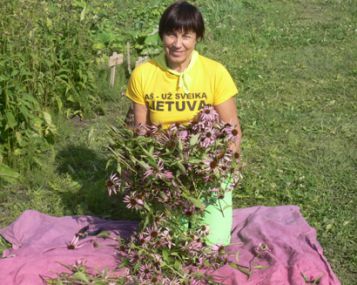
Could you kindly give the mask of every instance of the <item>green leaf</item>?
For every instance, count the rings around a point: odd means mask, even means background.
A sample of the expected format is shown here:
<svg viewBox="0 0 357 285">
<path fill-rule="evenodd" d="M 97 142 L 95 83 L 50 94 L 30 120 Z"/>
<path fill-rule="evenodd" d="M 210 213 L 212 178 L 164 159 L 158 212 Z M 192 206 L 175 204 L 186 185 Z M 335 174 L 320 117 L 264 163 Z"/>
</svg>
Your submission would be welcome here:
<svg viewBox="0 0 357 285">
<path fill-rule="evenodd" d="M 8 166 L 2 163 L 0 163 L 0 178 L 1 178 L 10 183 L 16 182 L 20 176 L 20 174 Z"/>
<path fill-rule="evenodd" d="M 155 46 L 155 45 L 159 44 L 160 40 L 158 33 L 157 33 L 150 35 L 145 38 L 144 44 L 147 45 Z"/>
<path fill-rule="evenodd" d="M 43 117 L 45 121 L 47 124 L 47 125 L 51 126 L 53 125 L 52 123 L 52 119 L 50 114 L 44 111 L 41 113 L 43 113 Z"/>
<path fill-rule="evenodd" d="M 83 21 L 85 19 L 86 11 L 86 7 L 87 9 L 86 5 L 82 10 L 80 16 L 80 21 Z"/>
<path fill-rule="evenodd" d="M 251 273 L 251 272 L 248 267 L 242 266 L 241 265 L 231 262 L 227 264 L 230 264 L 228 265 L 235 269 L 240 271 L 241 272 L 245 274 L 249 277 L 250 277 Z"/>
<path fill-rule="evenodd" d="M 199 134 L 194 134 L 196 135 L 191 136 L 189 144 L 191 145 L 189 146 L 193 146 L 197 144 L 199 136 Z"/>
<path fill-rule="evenodd" d="M 257 265 L 253 267 L 256 269 L 257 269 L 261 270 L 269 268 L 268 266 L 262 265 Z"/>
<path fill-rule="evenodd" d="M 146 204 L 148 203 L 144 203 L 144 208 L 150 213 L 152 213 L 152 209 Z M 148 216 L 147 215 L 147 217 L 148 217 Z"/>
<path fill-rule="evenodd" d="M 163 260 L 167 263 L 171 262 L 170 261 L 169 254 L 167 249 L 163 249 L 162 254 Z"/>
<path fill-rule="evenodd" d="M 15 117 L 12 112 L 7 111 L 5 114 L 7 122 L 6 124 L 6 128 L 4 129 L 13 129 L 17 126 L 17 122 Z"/>
<path fill-rule="evenodd" d="M 193 203 L 194 206 L 198 208 L 203 209 L 205 208 L 205 204 L 200 200 L 192 197 L 188 194 L 184 192 L 183 192 L 182 196 L 186 199 Z"/>
<path fill-rule="evenodd" d="M 186 173 L 186 169 L 183 164 L 179 161 L 176 161 L 176 164 L 182 172 L 182 173 Z"/>
<path fill-rule="evenodd" d="M 152 168 L 145 162 L 140 160 L 136 160 L 144 169 L 149 170 L 147 169 Z"/>
<path fill-rule="evenodd" d="M 50 18 L 46 18 L 46 25 L 48 29 L 51 29 L 53 25 L 52 20 Z"/>
<path fill-rule="evenodd" d="M 77 272 L 72 276 L 78 280 L 85 282 L 86 284 L 89 283 L 89 280 L 87 276 L 84 272 L 79 271 Z"/>
<path fill-rule="evenodd" d="M 105 239 L 110 237 L 110 232 L 106 231 L 104 231 L 100 232 L 97 236 L 97 237 L 104 238 Z"/>
<path fill-rule="evenodd" d="M 174 267 L 177 271 L 181 271 L 182 269 L 182 263 L 178 260 L 176 259 L 174 263 Z"/>
<path fill-rule="evenodd" d="M 56 96 L 55 99 L 57 106 L 58 111 L 61 112 L 63 107 L 63 103 L 60 97 Z"/>
</svg>

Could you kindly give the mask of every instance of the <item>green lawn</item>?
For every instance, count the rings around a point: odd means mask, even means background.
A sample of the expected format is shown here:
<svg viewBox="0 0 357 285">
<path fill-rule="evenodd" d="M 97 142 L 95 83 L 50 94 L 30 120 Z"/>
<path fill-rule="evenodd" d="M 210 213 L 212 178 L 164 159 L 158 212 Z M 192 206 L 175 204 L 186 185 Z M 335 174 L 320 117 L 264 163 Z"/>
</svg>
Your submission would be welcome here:
<svg viewBox="0 0 357 285">
<path fill-rule="evenodd" d="M 242 145 L 244 166 L 244 179 L 234 195 L 235 208 L 256 205 L 298 205 L 309 224 L 317 229 L 318 238 L 333 269 L 343 284 L 354 284 L 357 278 L 356 211 L 356 131 L 357 97 L 356 78 L 357 72 L 356 1 L 340 0 L 274 0 L 270 1 L 246 0 L 229 0 L 225 1 L 201 0 L 196 2 L 204 13 L 207 26 L 206 40 L 199 45 L 199 49 L 203 54 L 221 61 L 229 70 L 240 88 L 237 104 L 244 136 Z M 116 91 L 118 98 L 115 102 L 108 102 L 105 108 L 105 116 L 89 118 L 82 121 L 55 119 L 61 128 L 53 154 L 48 154 L 31 169 L 23 174 L 23 181 L 17 185 L 4 187 L 0 193 L 0 225 L 4 226 L 12 221 L 24 210 L 30 208 L 54 215 L 91 214 L 114 218 L 135 218 L 114 199 L 107 197 L 105 188 L 107 151 L 106 126 L 125 114 L 128 104 L 119 94 L 119 85 Z M 0 247 L 7 246 L 0 241 Z M 121 73 L 123 85 L 123 69 Z"/>
</svg>

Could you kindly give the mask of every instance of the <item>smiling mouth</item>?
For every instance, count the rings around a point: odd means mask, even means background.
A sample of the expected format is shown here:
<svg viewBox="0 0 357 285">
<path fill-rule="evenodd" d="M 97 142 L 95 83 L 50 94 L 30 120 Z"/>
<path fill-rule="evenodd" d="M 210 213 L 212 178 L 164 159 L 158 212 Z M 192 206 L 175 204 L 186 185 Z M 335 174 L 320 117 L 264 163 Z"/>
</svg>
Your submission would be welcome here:
<svg viewBox="0 0 357 285">
<path fill-rule="evenodd" d="M 184 53 L 181 51 L 171 51 L 170 54 L 176 56 L 181 55 Z"/>
</svg>

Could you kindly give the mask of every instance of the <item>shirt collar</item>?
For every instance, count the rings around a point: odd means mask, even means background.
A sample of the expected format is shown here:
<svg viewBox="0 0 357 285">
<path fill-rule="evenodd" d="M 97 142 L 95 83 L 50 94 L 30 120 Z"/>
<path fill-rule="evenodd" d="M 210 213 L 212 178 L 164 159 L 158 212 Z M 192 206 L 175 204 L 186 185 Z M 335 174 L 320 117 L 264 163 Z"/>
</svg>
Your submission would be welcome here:
<svg viewBox="0 0 357 285">
<path fill-rule="evenodd" d="M 166 71 L 174 75 L 178 76 L 178 82 L 177 89 L 181 88 L 183 89 L 185 93 L 189 93 L 189 91 L 192 81 L 192 79 L 189 73 L 189 72 L 192 68 L 197 60 L 199 53 L 195 50 L 194 49 L 191 56 L 191 60 L 188 66 L 183 72 L 179 72 L 169 68 L 166 62 L 165 54 L 163 53 L 160 54 L 156 57 L 154 59 L 157 64 Z"/>
</svg>

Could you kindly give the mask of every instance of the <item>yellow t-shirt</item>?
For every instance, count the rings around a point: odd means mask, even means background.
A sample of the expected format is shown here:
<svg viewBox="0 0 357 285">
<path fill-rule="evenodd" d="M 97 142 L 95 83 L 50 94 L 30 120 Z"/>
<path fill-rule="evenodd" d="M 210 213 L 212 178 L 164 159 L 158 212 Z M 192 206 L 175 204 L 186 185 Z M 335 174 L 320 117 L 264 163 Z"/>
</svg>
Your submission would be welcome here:
<svg viewBox="0 0 357 285">
<path fill-rule="evenodd" d="M 165 128 L 174 123 L 186 123 L 192 120 L 205 105 L 218 105 L 224 102 L 238 93 L 238 90 L 229 73 L 223 65 L 215 61 L 200 55 L 194 51 L 189 67 L 181 74 L 168 69 L 167 67 L 163 66 L 162 61 L 153 59 L 135 68 L 130 78 L 126 92 L 127 97 L 138 104 L 147 105 L 149 109 L 149 115 L 151 123 L 156 124 L 160 124 Z"/>
</svg>

